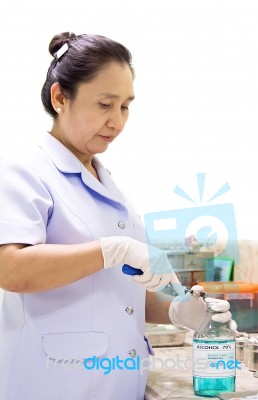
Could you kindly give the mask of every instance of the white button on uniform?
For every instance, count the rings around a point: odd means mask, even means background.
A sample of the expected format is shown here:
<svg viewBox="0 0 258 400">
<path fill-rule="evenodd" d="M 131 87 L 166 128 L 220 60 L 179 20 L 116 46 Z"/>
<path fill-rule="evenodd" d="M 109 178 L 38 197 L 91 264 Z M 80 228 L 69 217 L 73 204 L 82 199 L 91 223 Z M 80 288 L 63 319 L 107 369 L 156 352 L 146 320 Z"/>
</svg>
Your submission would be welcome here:
<svg viewBox="0 0 258 400">
<path fill-rule="evenodd" d="M 128 353 L 132 358 L 135 358 L 137 353 L 135 349 L 131 349 Z"/>
<path fill-rule="evenodd" d="M 134 310 L 132 306 L 128 306 L 126 307 L 126 311 L 129 315 L 133 314 Z"/>
<path fill-rule="evenodd" d="M 125 225 L 124 221 L 120 220 L 119 222 L 118 220 L 118 226 L 122 229 L 126 228 L 125 227 Z"/>
</svg>

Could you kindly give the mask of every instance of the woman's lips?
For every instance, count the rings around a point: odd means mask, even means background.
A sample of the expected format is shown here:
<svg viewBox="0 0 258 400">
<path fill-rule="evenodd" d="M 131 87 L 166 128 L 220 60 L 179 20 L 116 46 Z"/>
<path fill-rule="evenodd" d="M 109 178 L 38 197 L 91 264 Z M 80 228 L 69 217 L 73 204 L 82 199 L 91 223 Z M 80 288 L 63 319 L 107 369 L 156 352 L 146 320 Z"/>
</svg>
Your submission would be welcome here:
<svg viewBox="0 0 258 400">
<path fill-rule="evenodd" d="M 107 142 L 111 142 L 114 138 L 113 136 L 106 136 L 100 135 L 101 138 Z"/>
</svg>

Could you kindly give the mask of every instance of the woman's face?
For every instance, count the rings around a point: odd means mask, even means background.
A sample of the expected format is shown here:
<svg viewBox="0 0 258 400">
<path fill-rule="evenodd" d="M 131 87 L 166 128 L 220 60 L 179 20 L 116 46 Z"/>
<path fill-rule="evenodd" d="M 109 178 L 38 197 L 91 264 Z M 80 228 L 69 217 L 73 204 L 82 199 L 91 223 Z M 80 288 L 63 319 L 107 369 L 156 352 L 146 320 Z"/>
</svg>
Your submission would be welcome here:
<svg viewBox="0 0 258 400">
<path fill-rule="evenodd" d="M 110 143 L 118 136 L 123 129 L 128 118 L 129 112 L 128 108 L 130 103 L 134 97 L 132 72 L 127 64 L 122 65 L 116 62 L 112 62 L 102 69 L 94 80 L 88 83 L 83 83 L 79 86 L 75 100 L 71 100 L 63 98 L 62 110 L 58 117 L 51 133 L 59 140 L 81 160 L 85 164 L 90 161 L 94 154 L 101 153 L 105 151 Z"/>
</svg>

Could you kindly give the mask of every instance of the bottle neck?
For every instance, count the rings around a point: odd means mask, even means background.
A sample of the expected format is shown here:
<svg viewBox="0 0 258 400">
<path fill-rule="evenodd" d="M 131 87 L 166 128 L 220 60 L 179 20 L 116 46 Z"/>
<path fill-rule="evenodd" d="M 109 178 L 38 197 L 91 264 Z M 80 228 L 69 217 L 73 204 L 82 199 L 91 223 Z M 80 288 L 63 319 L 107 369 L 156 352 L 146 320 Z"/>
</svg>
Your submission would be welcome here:
<svg viewBox="0 0 258 400">
<path fill-rule="evenodd" d="M 212 318 L 213 315 L 218 313 L 217 311 L 213 311 L 210 307 L 208 307 L 205 321 L 204 322 L 200 328 L 195 333 L 195 337 L 201 337 L 205 336 L 214 337 L 223 337 L 227 336 L 232 338 L 232 340 L 235 336 L 235 334 L 231 329 L 229 323 L 230 322 L 223 323 L 215 321 Z"/>
</svg>

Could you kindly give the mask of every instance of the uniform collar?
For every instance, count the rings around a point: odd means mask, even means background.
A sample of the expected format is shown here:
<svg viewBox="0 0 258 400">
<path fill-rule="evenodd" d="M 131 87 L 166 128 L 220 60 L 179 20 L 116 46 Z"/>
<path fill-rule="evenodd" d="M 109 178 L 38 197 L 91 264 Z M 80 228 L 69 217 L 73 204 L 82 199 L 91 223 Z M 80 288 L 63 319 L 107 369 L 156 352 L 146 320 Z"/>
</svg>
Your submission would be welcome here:
<svg viewBox="0 0 258 400">
<path fill-rule="evenodd" d="M 123 196 L 114 183 L 108 171 L 96 157 L 93 158 L 93 164 L 97 171 L 100 181 L 99 181 L 89 172 L 75 155 L 53 136 L 49 133 L 45 133 L 42 137 L 39 146 L 48 156 L 59 170 L 64 173 L 76 173 L 80 174 L 82 180 L 85 185 L 101 195 L 115 202 L 118 202 L 124 206 L 125 200 Z"/>
<path fill-rule="evenodd" d="M 83 165 L 74 155 L 71 151 L 67 149 L 64 145 L 53 136 L 49 132 L 42 135 L 39 147 L 44 150 L 55 165 L 61 172 L 68 173 L 80 173 Z"/>
</svg>

